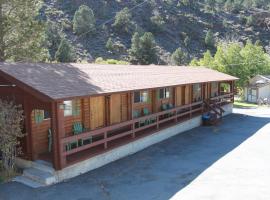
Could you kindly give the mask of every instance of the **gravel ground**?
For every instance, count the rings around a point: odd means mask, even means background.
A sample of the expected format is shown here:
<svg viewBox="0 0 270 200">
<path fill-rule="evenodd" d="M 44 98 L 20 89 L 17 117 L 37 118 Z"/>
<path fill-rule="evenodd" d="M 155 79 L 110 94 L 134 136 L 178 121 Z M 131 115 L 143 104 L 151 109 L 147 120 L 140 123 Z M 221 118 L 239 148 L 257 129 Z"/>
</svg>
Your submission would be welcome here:
<svg viewBox="0 0 270 200">
<path fill-rule="evenodd" d="M 40 200 L 68 199 L 77 200 L 154 200 L 179 199 L 183 200 L 188 199 L 200 200 L 209 199 L 217 200 L 222 199 L 230 200 L 241 199 L 250 200 L 270 199 L 270 109 L 234 109 L 235 113 L 224 118 L 220 125 L 213 127 L 199 127 L 152 146 L 138 153 L 120 160 L 88 173 L 59 184 L 44 188 L 33 189 L 18 183 L 13 182 L 0 185 L 0 200 Z"/>
</svg>

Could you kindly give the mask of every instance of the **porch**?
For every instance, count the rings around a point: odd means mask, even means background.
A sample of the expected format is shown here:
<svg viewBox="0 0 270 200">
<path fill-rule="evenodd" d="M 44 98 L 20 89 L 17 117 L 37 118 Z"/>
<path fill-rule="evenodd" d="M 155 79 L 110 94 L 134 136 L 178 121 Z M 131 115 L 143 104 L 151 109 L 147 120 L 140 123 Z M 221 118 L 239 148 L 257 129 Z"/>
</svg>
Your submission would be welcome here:
<svg viewBox="0 0 270 200">
<path fill-rule="evenodd" d="M 203 101 L 199 101 L 187 105 L 175 107 L 168 110 L 133 119 L 120 123 L 90 131 L 87 131 L 77 135 L 67 136 L 60 139 L 60 157 L 62 168 L 66 167 L 113 149 L 141 138 L 155 133 L 161 130 L 188 120 L 200 115 L 207 110 Z M 233 103 L 233 93 L 229 93 L 210 98 L 210 103 L 222 106 Z M 91 137 L 91 142 L 84 143 L 84 141 L 88 141 Z M 76 144 L 69 148 L 67 147 L 71 144 Z"/>
</svg>

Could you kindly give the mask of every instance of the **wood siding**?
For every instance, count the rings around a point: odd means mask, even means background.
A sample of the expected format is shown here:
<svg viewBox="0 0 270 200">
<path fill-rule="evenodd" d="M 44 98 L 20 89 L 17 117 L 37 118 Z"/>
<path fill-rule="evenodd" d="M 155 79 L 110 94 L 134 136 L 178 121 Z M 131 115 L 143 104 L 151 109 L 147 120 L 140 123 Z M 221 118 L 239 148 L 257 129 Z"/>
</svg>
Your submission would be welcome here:
<svg viewBox="0 0 270 200">
<path fill-rule="evenodd" d="M 91 97 L 90 100 L 90 127 L 92 130 L 97 128 L 102 127 L 105 125 L 105 96 L 99 96 L 97 97 Z"/>
<path fill-rule="evenodd" d="M 37 123 L 35 121 L 34 110 L 31 115 L 32 133 L 34 134 L 32 135 L 33 141 L 33 147 L 34 157 L 37 158 L 39 154 L 47 153 L 48 151 L 48 130 L 50 129 L 51 125 L 51 121 L 52 120 L 48 119 L 41 121 L 43 122 Z"/>
</svg>

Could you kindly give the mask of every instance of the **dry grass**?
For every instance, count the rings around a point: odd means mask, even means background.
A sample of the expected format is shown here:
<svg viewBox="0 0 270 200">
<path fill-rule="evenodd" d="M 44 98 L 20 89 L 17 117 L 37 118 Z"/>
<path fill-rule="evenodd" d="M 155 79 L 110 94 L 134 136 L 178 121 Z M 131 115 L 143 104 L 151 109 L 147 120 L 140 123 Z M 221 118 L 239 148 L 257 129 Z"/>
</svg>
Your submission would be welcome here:
<svg viewBox="0 0 270 200">
<path fill-rule="evenodd" d="M 7 182 L 9 181 L 16 176 L 20 175 L 19 174 L 16 170 L 10 170 L 8 171 L 3 169 L 1 160 L 0 163 L 0 183 Z"/>
</svg>

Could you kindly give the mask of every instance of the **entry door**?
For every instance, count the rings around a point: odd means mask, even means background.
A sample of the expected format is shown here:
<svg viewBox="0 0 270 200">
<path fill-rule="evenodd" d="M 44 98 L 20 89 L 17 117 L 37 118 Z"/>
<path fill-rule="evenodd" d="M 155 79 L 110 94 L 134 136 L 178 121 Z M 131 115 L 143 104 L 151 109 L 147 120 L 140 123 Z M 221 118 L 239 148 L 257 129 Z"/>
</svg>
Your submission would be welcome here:
<svg viewBox="0 0 270 200">
<path fill-rule="evenodd" d="M 188 104 L 190 104 L 190 89 L 191 85 L 186 85 L 185 88 L 185 105 Z"/>
<path fill-rule="evenodd" d="M 183 95 L 182 94 L 182 88 L 184 87 L 179 86 L 175 88 L 176 102 L 175 101 L 176 106 L 181 106 L 183 102 L 182 99 Z"/>
<path fill-rule="evenodd" d="M 121 94 L 113 94 L 112 96 L 111 94 L 110 101 L 110 124 L 114 124 L 122 122 L 121 121 Z"/>
<path fill-rule="evenodd" d="M 99 96 L 101 97 L 91 97 L 90 100 L 90 127 L 92 130 L 97 128 L 100 127 L 104 126 L 105 118 L 105 97 L 103 96 Z"/>
</svg>

